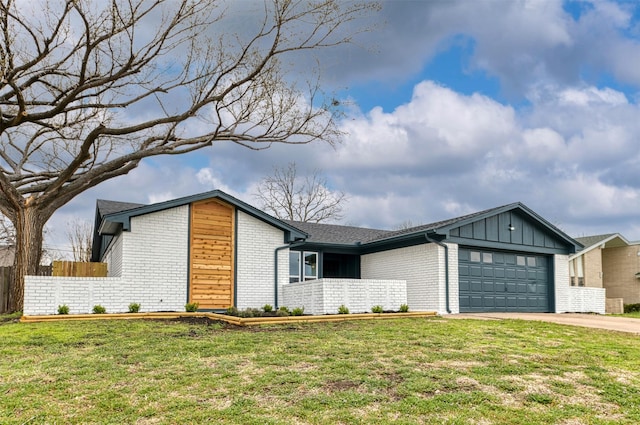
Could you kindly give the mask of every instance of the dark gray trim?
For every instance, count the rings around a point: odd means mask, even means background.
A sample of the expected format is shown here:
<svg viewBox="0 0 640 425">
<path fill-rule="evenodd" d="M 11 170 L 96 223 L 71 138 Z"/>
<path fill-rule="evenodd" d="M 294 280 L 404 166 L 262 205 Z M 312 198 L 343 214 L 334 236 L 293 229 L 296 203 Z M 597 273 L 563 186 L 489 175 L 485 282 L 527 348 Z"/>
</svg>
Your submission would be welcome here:
<svg viewBox="0 0 640 425">
<path fill-rule="evenodd" d="M 523 252 L 530 252 L 540 254 L 561 254 L 568 255 L 567 250 L 556 248 L 540 247 L 508 243 L 476 240 L 456 237 L 450 237 L 445 240 L 464 246 L 492 249 Z"/>
<path fill-rule="evenodd" d="M 300 239 L 305 239 L 308 235 L 295 227 L 273 217 L 238 199 L 218 190 L 207 192 L 158 203 L 144 206 L 103 216 L 101 225 L 98 230 L 100 234 L 108 234 L 120 225 L 124 231 L 130 230 L 131 222 L 131 218 L 138 216 L 181 206 L 202 200 L 213 199 L 219 199 L 228 203 L 248 214 L 284 231 L 290 242 Z"/>
<path fill-rule="evenodd" d="M 532 218 L 545 228 L 549 232 L 553 234 L 565 242 L 568 248 L 569 254 L 573 253 L 582 248 L 581 244 L 562 231 L 522 203 L 518 202 L 514 203 L 492 209 L 484 213 L 443 225 L 433 230 L 437 233 L 448 238 L 449 238 L 449 231 L 455 228 L 463 226 L 488 217 L 511 211 L 518 210 Z M 568 253 L 566 251 L 562 253 Z"/>
</svg>

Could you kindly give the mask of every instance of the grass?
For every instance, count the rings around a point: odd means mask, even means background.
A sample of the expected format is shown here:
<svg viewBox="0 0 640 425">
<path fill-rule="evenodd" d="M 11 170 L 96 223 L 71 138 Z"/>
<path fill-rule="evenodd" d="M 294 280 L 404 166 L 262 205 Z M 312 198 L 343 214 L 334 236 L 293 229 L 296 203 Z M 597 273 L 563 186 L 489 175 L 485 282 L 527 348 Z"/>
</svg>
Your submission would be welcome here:
<svg viewBox="0 0 640 425">
<path fill-rule="evenodd" d="M 399 424 L 634 424 L 640 422 L 640 338 L 626 334 L 538 322 L 453 320 L 435 319 L 404 319 L 236 328 L 200 321 L 98 321 L 24 324 L 0 320 L 0 424 L 84 423 L 138 423 L 336 424 L 394 423 Z"/>
<path fill-rule="evenodd" d="M 615 315 L 617 316 L 633 318 L 639 318 L 640 320 L 640 312 L 636 311 L 636 312 L 625 313 L 620 315 Z"/>
</svg>

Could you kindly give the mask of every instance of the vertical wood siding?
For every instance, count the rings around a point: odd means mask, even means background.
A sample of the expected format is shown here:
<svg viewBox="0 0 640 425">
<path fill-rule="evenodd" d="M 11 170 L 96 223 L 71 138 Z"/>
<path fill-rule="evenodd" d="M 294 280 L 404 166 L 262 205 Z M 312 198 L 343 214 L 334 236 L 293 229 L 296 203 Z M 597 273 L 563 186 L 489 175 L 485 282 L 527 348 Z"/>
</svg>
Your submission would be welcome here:
<svg viewBox="0 0 640 425">
<path fill-rule="evenodd" d="M 200 309 L 224 309 L 233 305 L 234 270 L 233 258 L 234 248 L 234 208 L 213 199 L 192 204 L 191 213 L 190 270 L 190 302 L 198 303 Z"/>
</svg>

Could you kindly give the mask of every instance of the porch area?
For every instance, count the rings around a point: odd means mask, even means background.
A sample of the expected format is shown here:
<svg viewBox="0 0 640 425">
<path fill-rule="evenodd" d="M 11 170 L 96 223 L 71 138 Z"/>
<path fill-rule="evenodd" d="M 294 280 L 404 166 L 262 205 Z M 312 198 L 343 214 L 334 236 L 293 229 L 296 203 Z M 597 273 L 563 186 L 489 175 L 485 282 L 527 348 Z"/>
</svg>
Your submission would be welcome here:
<svg viewBox="0 0 640 425">
<path fill-rule="evenodd" d="M 305 314 L 318 315 L 338 313 L 338 308 L 342 305 L 346 306 L 351 313 L 360 313 L 371 312 L 371 307 L 379 305 L 385 310 L 399 311 L 401 304 L 407 304 L 406 280 L 351 279 L 341 278 L 325 278 L 308 281 L 290 283 L 282 287 L 283 300 L 279 304 L 290 308 L 303 307 Z"/>
</svg>

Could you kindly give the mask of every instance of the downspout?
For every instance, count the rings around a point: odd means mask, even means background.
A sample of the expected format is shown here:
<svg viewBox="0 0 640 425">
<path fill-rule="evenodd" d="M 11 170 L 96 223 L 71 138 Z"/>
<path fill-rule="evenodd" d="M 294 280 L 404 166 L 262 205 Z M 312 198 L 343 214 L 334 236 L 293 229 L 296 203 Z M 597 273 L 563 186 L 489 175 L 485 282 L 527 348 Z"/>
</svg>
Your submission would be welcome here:
<svg viewBox="0 0 640 425">
<path fill-rule="evenodd" d="M 278 301 L 278 255 L 279 251 L 288 248 L 293 248 L 304 245 L 304 242 L 294 242 L 275 248 L 274 253 L 274 306 L 276 310 L 279 308 Z"/>
<path fill-rule="evenodd" d="M 444 248 L 445 254 L 445 295 L 446 313 L 451 314 L 449 298 L 449 268 L 448 264 L 449 260 L 449 255 L 448 246 L 445 244 L 429 237 L 427 233 L 425 233 L 425 237 L 428 242 L 432 242 Z"/>
</svg>

